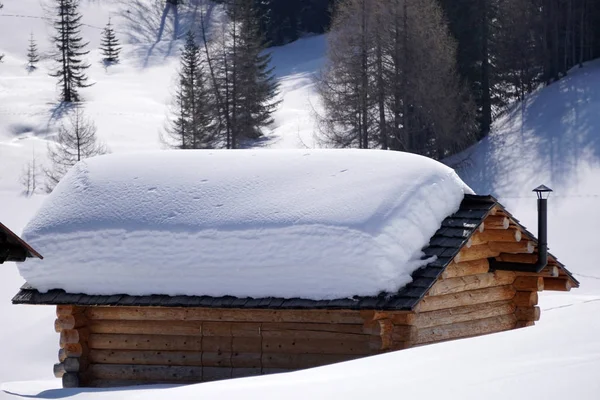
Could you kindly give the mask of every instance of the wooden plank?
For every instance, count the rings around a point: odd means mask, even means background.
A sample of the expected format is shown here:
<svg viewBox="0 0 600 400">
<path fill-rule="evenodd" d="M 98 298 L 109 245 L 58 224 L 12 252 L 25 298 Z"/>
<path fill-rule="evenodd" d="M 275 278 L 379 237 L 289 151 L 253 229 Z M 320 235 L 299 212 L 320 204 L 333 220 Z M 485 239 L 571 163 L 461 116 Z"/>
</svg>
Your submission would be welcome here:
<svg viewBox="0 0 600 400">
<path fill-rule="evenodd" d="M 429 289 L 428 294 L 431 296 L 436 296 L 467 291 L 491 287 L 508 285 L 512 284 L 516 276 L 514 273 L 501 273 L 496 272 L 492 273 L 487 273 L 439 280 Z"/>
<path fill-rule="evenodd" d="M 372 326 L 371 322 L 380 320 L 384 319 L 389 320 L 396 325 L 412 325 L 413 319 L 414 321 L 415 313 L 411 311 L 388 311 L 366 310 L 362 310 L 361 313 L 364 319 L 364 324 L 367 326 Z M 336 326 L 340 326 L 337 323 Z"/>
<path fill-rule="evenodd" d="M 516 290 L 521 291 L 540 291 L 544 290 L 544 278 L 535 276 L 519 276 L 514 280 L 513 286 Z"/>
<path fill-rule="evenodd" d="M 188 336 L 149 335 L 134 335 L 112 334 L 90 334 L 88 341 L 88 346 L 92 349 L 102 349 L 145 350 L 160 350 L 183 351 L 202 351 L 202 337 Z"/>
<path fill-rule="evenodd" d="M 352 360 L 361 357 L 356 355 L 330 354 L 283 354 L 271 353 L 262 355 L 262 365 L 267 368 L 274 368 L 297 369 L 311 368 L 336 363 Z"/>
<path fill-rule="evenodd" d="M 116 320 L 92 320 L 88 326 L 91 333 L 106 334 L 128 334 L 133 335 L 137 334 L 156 335 L 173 335 L 196 336 L 203 336 L 203 330 L 202 322 L 198 321 L 138 321 Z M 221 327 L 224 334 L 226 330 L 230 336 L 232 330 L 228 327 Z"/>
<path fill-rule="evenodd" d="M 569 279 L 555 278 L 543 278 L 543 290 L 556 291 L 571 291 L 572 285 Z"/>
<path fill-rule="evenodd" d="M 270 310 L 191 308 L 147 307 L 91 307 L 86 310 L 87 318 L 94 320 L 132 320 L 143 321 L 148 320 L 171 321 L 218 321 L 241 322 L 283 322 L 306 323 L 362 324 L 365 320 L 359 311 L 339 310 Z"/>
<path fill-rule="evenodd" d="M 197 351 L 163 351 L 141 350 L 109 350 L 91 349 L 89 353 L 89 359 L 90 363 L 99 364 L 123 364 L 146 365 L 163 365 L 186 366 L 202 366 L 202 358 L 204 353 Z"/>
<path fill-rule="evenodd" d="M 537 291 L 518 291 L 513 299 L 513 303 L 517 306 L 522 307 L 531 307 L 537 305 L 538 301 L 538 295 Z"/>
<path fill-rule="evenodd" d="M 510 220 L 506 216 L 498 215 L 493 216 L 491 215 L 484 220 L 485 226 L 485 230 L 493 230 L 500 229 L 507 230 L 510 226 Z"/>
<path fill-rule="evenodd" d="M 94 379 L 119 380 L 137 380 L 174 382 L 181 381 L 202 381 L 202 367 L 188 366 L 165 366 L 143 365 L 107 364 L 91 364 L 88 370 L 89 375 Z"/>
<path fill-rule="evenodd" d="M 508 330 L 515 327 L 517 320 L 514 314 L 499 316 L 476 320 L 434 327 L 419 329 L 418 337 L 416 343 L 420 344 L 437 342 L 465 337 L 475 336 Z"/>
<path fill-rule="evenodd" d="M 536 325 L 534 321 L 517 321 L 515 328 L 516 329 L 518 329 L 532 326 Z"/>
<path fill-rule="evenodd" d="M 476 232 L 471 238 L 471 245 L 477 245 L 484 244 L 490 242 L 520 242 L 522 238 L 522 235 L 520 231 L 516 229 L 509 229 L 505 230 L 489 230 L 482 232 Z"/>
<path fill-rule="evenodd" d="M 371 333 L 374 332 L 363 324 L 357 324 L 353 325 L 349 324 L 334 324 L 302 323 L 262 323 L 257 325 L 262 332 L 271 331 L 304 331 L 327 332 L 337 333 L 360 334 L 380 334 L 378 333 Z"/>
<path fill-rule="evenodd" d="M 450 263 L 442 273 L 442 279 L 448 279 L 463 276 L 475 275 L 489 272 L 489 261 L 485 258 L 481 259 L 472 261 L 455 263 Z"/>
<path fill-rule="evenodd" d="M 421 312 L 425 312 L 471 305 L 512 299 L 516 292 L 515 287 L 508 285 L 457 293 L 439 296 L 425 296 L 416 307 L 416 311 Z"/>
<path fill-rule="evenodd" d="M 434 311 L 420 313 L 415 321 L 415 326 L 419 328 L 426 328 L 434 326 L 451 324 L 505 315 L 514 313 L 516 307 L 511 300 L 503 300 L 494 302 L 472 305 Z"/>
<path fill-rule="evenodd" d="M 539 321 L 541 312 L 539 307 L 534 306 L 532 307 L 517 307 L 516 312 L 515 310 L 515 315 L 519 321 Z"/>
<path fill-rule="evenodd" d="M 518 276 L 532 276 L 553 277 L 558 277 L 559 275 L 559 268 L 556 266 L 548 266 L 538 273 L 534 272 L 524 272 L 518 271 L 516 272 Z"/>
<path fill-rule="evenodd" d="M 303 339 L 281 338 L 264 338 L 262 342 L 262 353 L 317 354 L 323 353 L 328 354 L 365 355 L 370 355 L 382 349 L 382 341 L 380 337 L 370 336 L 366 336 L 364 341 L 351 341 Z"/>
<path fill-rule="evenodd" d="M 411 342 L 415 340 L 417 336 L 418 330 L 415 326 L 393 326 L 392 333 L 392 338 L 393 342 Z"/>
<path fill-rule="evenodd" d="M 228 352 L 251 353 L 260 353 L 262 340 L 260 337 L 256 338 L 232 337 L 202 337 L 203 351 L 208 352 Z"/>
<path fill-rule="evenodd" d="M 518 242 L 488 242 L 488 245 L 491 250 L 498 253 L 498 256 L 500 253 L 517 254 L 532 254 L 535 250 L 535 244 L 530 241 L 522 241 Z"/>
<path fill-rule="evenodd" d="M 533 264 L 537 262 L 538 258 L 537 254 L 518 254 L 500 253 L 500 255 L 495 258 L 499 261 L 516 263 Z"/>
<path fill-rule="evenodd" d="M 343 333 L 324 331 L 318 331 L 306 330 L 302 331 L 298 330 L 265 330 L 261 332 L 264 339 L 288 338 L 295 339 L 331 340 L 348 341 L 365 341 L 371 335 L 362 333 L 358 334 L 354 333 Z"/>
<path fill-rule="evenodd" d="M 460 263 L 477 260 L 485 259 L 498 256 L 499 252 L 492 250 L 486 243 L 481 245 L 473 246 L 469 248 L 465 247 L 459 251 L 459 253 L 455 256 L 454 261 L 456 263 Z"/>
</svg>

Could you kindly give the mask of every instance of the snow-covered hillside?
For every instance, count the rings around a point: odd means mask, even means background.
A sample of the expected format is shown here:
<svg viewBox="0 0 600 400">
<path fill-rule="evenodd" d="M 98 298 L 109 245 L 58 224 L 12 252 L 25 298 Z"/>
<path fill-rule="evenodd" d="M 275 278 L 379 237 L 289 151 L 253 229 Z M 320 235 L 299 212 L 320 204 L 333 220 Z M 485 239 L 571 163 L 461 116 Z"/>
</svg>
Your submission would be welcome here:
<svg viewBox="0 0 600 400">
<path fill-rule="evenodd" d="M 595 256 L 597 227 L 600 223 L 600 61 L 572 71 L 567 78 L 540 91 L 498 120 L 490 137 L 452 161 L 462 178 L 478 193 L 493 193 L 528 227 L 536 231 L 535 201 L 531 190 L 542 182 L 555 190 L 549 205 L 549 244 L 552 252 L 581 280 L 581 288 L 568 293 L 543 293 L 540 297 L 543 319 L 533 328 L 424 347 L 297 373 L 168 389 L 85 391 L 81 390 L 54 391 L 60 383 L 52 377 L 52 365 L 56 359 L 58 337 L 53 331 L 53 308 L 12 306 L 9 301 L 22 282 L 14 264 L 0 265 L 0 314 L 5 322 L 0 329 L 3 357 L 0 366 L 0 382 L 41 380 L 45 381 L 5 384 L 1 399 L 15 398 L 8 393 L 41 398 L 76 397 L 82 399 L 236 398 L 255 399 L 357 398 L 402 396 L 429 399 L 444 397 L 466 399 L 547 398 L 600 399 L 600 323 L 600 273 Z M 96 121 L 99 135 L 114 152 L 159 149 L 158 133 L 165 121 L 170 86 L 177 63 L 177 43 L 170 43 L 168 26 L 161 42 L 155 44 L 160 12 L 153 0 L 82 0 L 86 36 L 92 45 L 90 78 L 97 84 L 83 91 L 88 114 Z M 0 220 L 19 233 L 44 197 L 21 198 L 18 180 L 20 170 L 35 150 L 42 160 L 48 138 L 55 132 L 57 119 L 55 81 L 47 75 L 47 64 L 42 63 L 38 71 L 28 74 L 24 67 L 29 32 L 33 32 L 42 50 L 49 50 L 48 33 L 39 0 L 4 0 L 5 7 L 0 13 L 0 52 L 6 55 L 0 67 Z M 312 111 L 316 101 L 310 77 L 323 61 L 325 38 L 313 36 L 274 50 L 273 59 L 281 85 L 283 102 L 267 145 L 273 147 L 314 147 Z M 111 14 L 119 35 L 126 43 L 122 64 L 105 70 L 100 63 L 97 48 L 101 30 Z"/>
</svg>

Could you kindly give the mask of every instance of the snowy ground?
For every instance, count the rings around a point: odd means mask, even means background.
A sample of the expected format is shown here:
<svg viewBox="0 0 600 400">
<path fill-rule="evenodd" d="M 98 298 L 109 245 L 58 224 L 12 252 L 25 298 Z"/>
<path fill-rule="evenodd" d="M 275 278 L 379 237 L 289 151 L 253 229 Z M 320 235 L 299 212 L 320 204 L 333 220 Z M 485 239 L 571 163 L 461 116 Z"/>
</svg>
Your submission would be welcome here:
<svg viewBox="0 0 600 400">
<path fill-rule="evenodd" d="M 461 399 L 551 398 L 600 399 L 600 323 L 600 274 L 596 257 L 600 186 L 600 61 L 573 71 L 567 78 L 539 92 L 496 123 L 493 135 L 471 150 L 457 166 L 462 178 L 478 193 L 494 193 L 521 221 L 535 232 L 535 201 L 530 190 L 543 182 L 555 190 L 549 206 L 549 240 L 551 251 L 575 273 L 582 287 L 569 293 L 545 293 L 541 294 L 542 319 L 535 327 L 526 329 L 414 349 L 298 373 L 215 383 L 172 389 L 82 391 L 54 390 L 59 383 L 51 377 L 59 339 L 53 331 L 53 309 L 42 307 L 10 306 L 10 299 L 22 282 L 14 264 L 0 265 L 0 314 L 5 322 L 0 329 L 3 360 L 0 364 L 0 382 L 29 381 L 21 384 L 6 383 L 0 400 L 15 398 L 10 393 L 39 398 L 170 398 L 349 398 L 415 396 L 424 399 L 446 397 Z M 90 75 L 97 85 L 84 91 L 87 111 L 97 122 L 100 137 L 116 152 L 159 149 L 158 133 L 165 119 L 171 81 L 177 61 L 167 28 L 162 41 L 154 46 L 158 17 L 152 1 L 82 0 L 86 25 L 84 32 L 95 49 L 108 15 L 113 15 L 120 36 L 127 41 L 122 65 L 104 71 L 97 52 L 90 53 Z M 0 68 L 0 220 L 18 233 L 43 201 L 43 196 L 26 199 L 19 195 L 18 175 L 34 149 L 42 160 L 46 141 L 56 128 L 56 93 L 53 79 L 47 76 L 45 67 L 29 75 L 24 68 L 27 41 L 32 30 L 41 48 L 48 50 L 46 27 L 38 0 L 4 0 L 5 7 L 0 13 L 0 53 L 7 54 Z M 324 37 L 312 37 L 274 50 L 274 60 L 282 86 L 283 105 L 276 117 L 276 126 L 268 142 L 271 147 L 314 147 L 312 110 L 316 101 L 309 75 L 323 62 Z M 126 3 L 130 13 L 119 12 Z"/>
</svg>

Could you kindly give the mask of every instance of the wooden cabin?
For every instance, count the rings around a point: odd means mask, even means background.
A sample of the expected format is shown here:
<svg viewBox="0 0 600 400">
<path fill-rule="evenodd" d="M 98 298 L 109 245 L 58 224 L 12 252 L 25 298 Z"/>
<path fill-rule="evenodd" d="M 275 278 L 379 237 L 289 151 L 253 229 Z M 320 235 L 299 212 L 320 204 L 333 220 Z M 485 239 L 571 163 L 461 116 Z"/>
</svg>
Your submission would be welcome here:
<svg viewBox="0 0 600 400">
<path fill-rule="evenodd" d="M 57 363 L 54 367 L 55 376 L 62 378 L 63 387 L 100 387 L 158 383 L 192 383 L 297 370 L 418 346 L 531 326 L 539 320 L 538 293 L 544 290 L 567 291 L 580 285 L 569 271 L 550 253 L 539 272 L 531 268 L 540 258 L 538 240 L 492 196 L 465 195 L 459 210 L 444 221 L 423 252 L 436 259 L 412 274 L 413 281 L 396 293 L 384 293 L 375 297 L 359 297 L 317 301 L 298 298 L 254 298 L 156 295 L 148 296 L 119 295 L 97 296 L 54 290 L 42 293 L 26 284 L 13 299 L 14 304 L 55 305 L 57 315 L 55 329 L 60 337 Z M 24 248 L 11 253 L 23 255 Z"/>
</svg>

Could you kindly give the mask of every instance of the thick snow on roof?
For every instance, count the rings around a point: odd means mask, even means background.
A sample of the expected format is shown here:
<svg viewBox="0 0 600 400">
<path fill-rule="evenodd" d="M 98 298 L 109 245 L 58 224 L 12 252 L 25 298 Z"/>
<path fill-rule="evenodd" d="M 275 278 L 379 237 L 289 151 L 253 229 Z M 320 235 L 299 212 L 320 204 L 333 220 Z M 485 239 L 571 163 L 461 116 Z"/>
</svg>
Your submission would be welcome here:
<svg viewBox="0 0 600 400">
<path fill-rule="evenodd" d="M 410 274 L 423 263 L 421 251 L 446 217 L 457 210 L 465 192 L 472 192 L 449 167 L 424 157 L 396 152 L 356 150 L 262 150 L 206 151 L 165 151 L 101 156 L 80 162 L 66 175 L 25 229 L 23 238 L 45 256 L 44 261 L 32 260 L 19 265 L 21 275 L 33 286 L 42 291 L 59 288 L 71 293 L 148 295 L 152 294 L 269 297 L 328 299 L 393 292 L 410 282 Z"/>
</svg>

